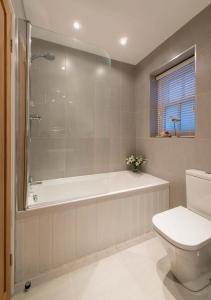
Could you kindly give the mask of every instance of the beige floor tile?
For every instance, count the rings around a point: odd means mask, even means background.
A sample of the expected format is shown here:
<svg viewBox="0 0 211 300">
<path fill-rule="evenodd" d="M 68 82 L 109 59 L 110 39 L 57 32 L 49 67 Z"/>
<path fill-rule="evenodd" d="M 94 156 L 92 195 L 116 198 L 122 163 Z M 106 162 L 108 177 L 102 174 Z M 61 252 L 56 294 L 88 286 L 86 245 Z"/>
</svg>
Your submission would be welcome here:
<svg viewBox="0 0 211 300">
<path fill-rule="evenodd" d="M 169 262 L 165 251 L 158 238 L 154 237 L 139 244 L 102 259 L 89 265 L 82 267 L 67 274 L 38 286 L 34 287 L 27 293 L 16 294 L 12 300 L 211 300 L 211 287 L 206 289 L 199 293 L 192 293 L 180 285 L 173 277 L 169 271 Z"/>
</svg>

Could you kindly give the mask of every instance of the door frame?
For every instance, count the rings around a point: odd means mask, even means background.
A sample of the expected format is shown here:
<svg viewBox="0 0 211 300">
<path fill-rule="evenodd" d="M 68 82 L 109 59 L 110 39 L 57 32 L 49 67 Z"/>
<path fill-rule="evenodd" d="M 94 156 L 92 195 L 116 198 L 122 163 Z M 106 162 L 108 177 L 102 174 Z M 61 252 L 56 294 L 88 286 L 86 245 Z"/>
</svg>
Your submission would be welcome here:
<svg viewBox="0 0 211 300">
<path fill-rule="evenodd" d="M 3 177 L 4 185 L 4 236 L 5 238 L 3 248 L 4 246 L 4 255 L 5 259 L 4 268 L 4 292 L 3 299 L 0 300 L 6 300 L 10 299 L 10 276 L 11 254 L 10 256 L 11 248 L 11 240 L 10 242 L 11 234 L 11 196 L 12 182 L 11 175 L 12 177 L 11 166 L 11 141 L 12 137 L 11 132 L 11 38 L 12 16 L 8 0 L 0 0 L 0 2 L 4 10 L 5 18 L 5 29 L 4 33 L 5 41 L 4 46 L 5 52 L 4 73 L 5 91 L 3 99 L 0 99 L 0 101 L 3 101 L 4 111 L 4 132 L 2 137 L 0 137 L 3 142 L 4 150 L 3 154 L 4 156 L 4 179 Z"/>
</svg>

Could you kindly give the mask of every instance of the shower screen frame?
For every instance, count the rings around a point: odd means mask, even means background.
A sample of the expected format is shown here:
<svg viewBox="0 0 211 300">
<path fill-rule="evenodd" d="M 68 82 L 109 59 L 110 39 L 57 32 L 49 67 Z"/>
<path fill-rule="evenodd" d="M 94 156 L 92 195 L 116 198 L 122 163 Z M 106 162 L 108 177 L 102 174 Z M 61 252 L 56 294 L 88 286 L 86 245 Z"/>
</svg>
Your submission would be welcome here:
<svg viewBox="0 0 211 300">
<path fill-rule="evenodd" d="M 31 54 L 31 23 L 26 20 L 17 18 L 15 21 L 15 75 L 16 79 L 15 88 L 16 92 L 15 93 L 15 112 L 16 110 L 15 119 L 15 126 L 16 130 L 15 135 L 15 175 L 15 185 L 16 209 L 17 211 L 26 210 L 27 206 L 28 181 L 29 179 L 29 167 L 28 163 L 29 159 L 29 112 L 30 88 L 30 76 Z"/>
<path fill-rule="evenodd" d="M 26 132 L 25 141 L 25 183 L 24 181 L 25 189 L 24 210 L 26 210 L 27 206 L 28 193 L 29 175 L 29 158 L 30 152 L 29 148 L 30 138 L 30 124 L 29 113 L 30 93 L 30 78 L 31 58 L 31 34 L 32 26 L 30 22 L 26 20 L 26 111 L 25 128 Z"/>
</svg>

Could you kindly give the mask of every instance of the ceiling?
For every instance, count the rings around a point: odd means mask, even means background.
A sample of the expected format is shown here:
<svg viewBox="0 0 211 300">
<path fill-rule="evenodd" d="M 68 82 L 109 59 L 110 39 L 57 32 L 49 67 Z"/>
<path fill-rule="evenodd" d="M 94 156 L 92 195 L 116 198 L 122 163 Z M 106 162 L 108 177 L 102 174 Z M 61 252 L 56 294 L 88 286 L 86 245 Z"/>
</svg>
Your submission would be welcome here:
<svg viewBox="0 0 211 300">
<path fill-rule="evenodd" d="M 132 64 L 136 64 L 145 57 L 164 41 L 207 6 L 211 3 L 211 0 L 58 0 L 22 0 L 27 19 L 33 24 L 70 37 L 76 38 L 84 43 L 93 44 L 98 48 L 103 49 L 114 59 Z M 74 20 L 80 22 L 82 26 L 79 31 L 73 30 L 73 24 Z M 128 37 L 128 43 L 124 46 L 120 46 L 119 39 L 124 36 Z"/>
</svg>

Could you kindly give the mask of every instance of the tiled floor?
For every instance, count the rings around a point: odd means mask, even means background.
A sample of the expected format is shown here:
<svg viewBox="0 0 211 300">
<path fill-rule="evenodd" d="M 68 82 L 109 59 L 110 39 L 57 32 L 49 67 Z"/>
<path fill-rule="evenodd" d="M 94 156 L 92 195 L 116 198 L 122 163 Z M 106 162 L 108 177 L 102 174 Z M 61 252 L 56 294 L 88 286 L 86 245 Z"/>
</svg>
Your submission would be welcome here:
<svg viewBox="0 0 211 300">
<path fill-rule="evenodd" d="M 169 263 L 164 250 L 158 238 L 154 237 L 139 244 L 102 259 L 89 265 L 80 268 L 67 274 L 38 286 L 31 288 L 30 292 L 16 295 L 12 300 L 176 300 L 204 300 L 211 299 L 211 286 L 199 293 L 192 293 L 184 288 L 174 280 L 169 270 Z"/>
</svg>

